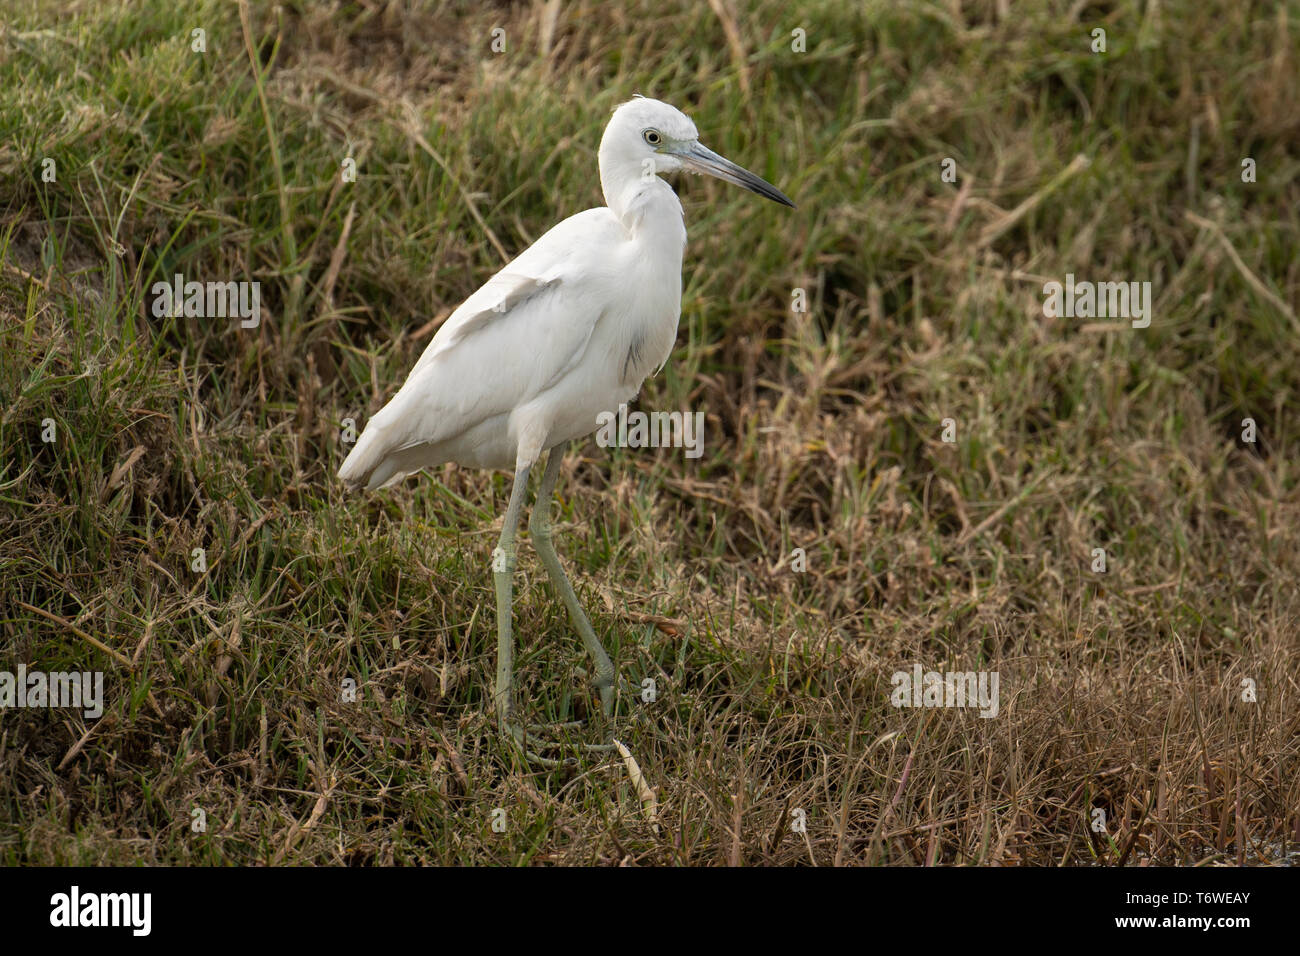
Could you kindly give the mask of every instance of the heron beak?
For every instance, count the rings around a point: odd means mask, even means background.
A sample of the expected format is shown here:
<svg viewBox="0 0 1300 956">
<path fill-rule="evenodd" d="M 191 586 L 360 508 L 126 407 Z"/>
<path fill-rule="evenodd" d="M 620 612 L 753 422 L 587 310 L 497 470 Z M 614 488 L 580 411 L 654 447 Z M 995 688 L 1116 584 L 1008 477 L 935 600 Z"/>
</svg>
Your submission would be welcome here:
<svg viewBox="0 0 1300 956">
<path fill-rule="evenodd" d="M 698 143 L 693 142 L 673 151 L 688 171 L 709 175 L 740 186 L 771 200 L 793 208 L 795 204 L 784 194 L 768 182 Z"/>
</svg>

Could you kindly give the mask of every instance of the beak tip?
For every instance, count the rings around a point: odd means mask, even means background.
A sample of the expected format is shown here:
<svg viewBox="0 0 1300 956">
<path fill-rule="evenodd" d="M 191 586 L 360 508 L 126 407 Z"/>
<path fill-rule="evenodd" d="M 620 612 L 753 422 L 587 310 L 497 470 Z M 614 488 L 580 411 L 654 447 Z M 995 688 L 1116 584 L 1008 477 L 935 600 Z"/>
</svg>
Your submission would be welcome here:
<svg viewBox="0 0 1300 956">
<path fill-rule="evenodd" d="M 773 187 L 771 194 L 762 194 L 775 202 L 793 209 L 797 208 L 794 202 L 786 195 Z"/>
</svg>

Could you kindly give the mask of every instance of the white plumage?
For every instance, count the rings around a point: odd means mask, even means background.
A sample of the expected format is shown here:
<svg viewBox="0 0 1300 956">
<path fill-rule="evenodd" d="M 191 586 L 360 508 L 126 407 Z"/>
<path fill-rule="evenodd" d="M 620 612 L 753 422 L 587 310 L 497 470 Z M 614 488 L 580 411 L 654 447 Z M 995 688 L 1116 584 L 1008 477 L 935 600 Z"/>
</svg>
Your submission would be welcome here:
<svg viewBox="0 0 1300 956">
<path fill-rule="evenodd" d="M 674 344 L 680 311 L 681 265 L 686 236 L 680 203 L 671 187 L 656 175 L 641 176 L 643 159 L 665 168 L 669 164 L 638 135 L 644 126 L 676 139 L 695 140 L 692 122 L 672 106 L 642 98 L 620 107 L 610 122 L 599 150 L 602 182 L 609 205 L 581 212 L 556 225 L 467 299 L 438 330 L 398 394 L 372 418 L 339 473 L 342 480 L 374 489 L 417 470 L 452 461 L 471 467 L 514 468 L 535 463 L 543 451 L 595 431 L 598 415 L 636 396 L 644 379 L 664 365 Z"/>
<path fill-rule="evenodd" d="M 348 485 L 374 489 L 450 460 L 473 468 L 514 469 L 516 478 L 499 548 L 506 571 L 497 570 L 499 661 L 496 707 L 504 729 L 512 706 L 508 668 L 514 645 L 510 640 L 509 571 L 514 562 L 514 532 L 530 466 L 553 447 L 532 520 L 535 543 L 597 666 L 597 683 L 607 715 L 612 705 L 613 672 L 550 548 L 547 510 L 563 444 L 596 431 L 600 416 L 635 397 L 645 379 L 665 364 L 674 345 L 680 312 L 682 256 L 686 238 L 681 206 L 672 188 L 656 174 L 684 170 L 715 175 L 787 205 L 794 205 L 774 187 L 700 145 L 694 123 L 672 105 L 639 97 L 617 108 L 606 129 L 599 150 L 600 180 L 607 205 L 581 212 L 556 225 L 470 296 L 439 329 L 398 393 L 371 418 L 338 474 Z"/>
</svg>

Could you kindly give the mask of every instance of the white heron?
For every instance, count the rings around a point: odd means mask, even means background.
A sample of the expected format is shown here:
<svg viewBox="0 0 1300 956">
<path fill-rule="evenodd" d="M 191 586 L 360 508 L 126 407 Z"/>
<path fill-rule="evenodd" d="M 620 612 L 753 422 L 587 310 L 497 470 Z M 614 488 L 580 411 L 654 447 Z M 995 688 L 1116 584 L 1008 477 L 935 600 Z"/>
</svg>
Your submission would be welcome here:
<svg viewBox="0 0 1300 956">
<path fill-rule="evenodd" d="M 769 183 L 699 144 L 696 125 L 679 110 L 661 101 L 638 97 L 615 109 L 598 148 L 600 180 L 606 205 L 576 214 L 556 225 L 471 295 L 438 330 L 397 394 L 371 418 L 338 473 L 343 482 L 373 490 L 445 462 L 487 469 L 514 469 L 513 485 L 493 563 L 497 610 L 498 658 L 494 705 L 498 726 L 529 755 L 523 730 L 514 721 L 512 606 L 512 576 L 516 563 L 515 537 L 530 472 L 544 453 L 550 451 L 529 524 L 534 546 L 593 662 L 604 716 L 612 717 L 616 673 L 563 571 L 552 543 L 549 510 L 565 444 L 595 432 L 603 413 L 611 414 L 637 395 L 644 380 L 662 368 L 674 347 L 681 306 L 681 268 L 686 236 L 682 208 L 674 190 L 657 175 L 681 170 L 712 175 L 793 208 L 791 200 Z"/>
</svg>

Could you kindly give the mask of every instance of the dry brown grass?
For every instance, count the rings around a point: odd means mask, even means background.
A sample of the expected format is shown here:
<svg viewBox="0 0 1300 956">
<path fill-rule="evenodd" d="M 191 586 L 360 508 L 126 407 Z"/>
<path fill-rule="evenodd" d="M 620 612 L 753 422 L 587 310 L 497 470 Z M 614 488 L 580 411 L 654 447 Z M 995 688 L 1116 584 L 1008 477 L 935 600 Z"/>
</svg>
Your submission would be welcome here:
<svg viewBox="0 0 1300 956">
<path fill-rule="evenodd" d="M 1066 3 L 1000 23 L 989 6 L 832 5 L 803 10 L 810 53 L 792 59 L 782 4 L 460 6 L 413 2 L 255 6 L 250 17 L 263 64 L 272 130 L 261 112 L 236 13 L 215 4 L 200 10 L 222 55 L 196 65 L 173 50 L 192 14 L 76 4 L 67 18 L 101 39 L 77 75 L 60 40 L 28 36 L 49 13 L 0 33 L 0 113 L 31 132 L 0 156 L 0 364 L 0 666 L 104 669 L 109 701 L 99 722 L 64 710 L 0 713 L 0 859 L 22 863 L 1111 864 L 1279 861 L 1300 838 L 1296 681 L 1300 604 L 1294 315 L 1300 295 L 1294 21 L 1230 3 L 1166 11 L 1151 51 L 1133 48 L 1141 17 L 1106 4 L 1116 55 L 1092 58 Z M 337 483 L 339 421 L 372 413 L 393 392 L 442 317 L 492 271 L 559 217 L 597 202 L 593 150 L 607 109 L 638 89 L 692 109 L 709 143 L 789 188 L 801 209 L 787 219 L 713 183 L 683 183 L 690 232 L 680 348 L 641 406 L 706 411 L 706 458 L 579 447 L 564 469 L 558 546 L 624 677 L 658 683 L 654 704 L 623 701 L 616 727 L 657 793 L 658 829 L 648 821 L 617 757 L 549 774 L 522 768 L 491 733 L 491 550 L 506 489 L 500 477 L 453 468 L 371 498 L 346 498 Z M 517 582 L 518 675 L 533 717 L 589 716 L 580 648 L 526 545 Z M 255 332 L 151 318 L 144 297 L 152 268 L 264 282 L 271 317 Z M 1043 316 L 1041 285 L 1070 271 L 1090 279 L 1154 281 L 1156 320 L 1150 329 Z M 891 673 L 923 668 L 999 672 L 1000 714 L 890 707 Z M 29 176 L 49 152 L 65 171 L 54 189 Z M 350 152 L 364 173 L 350 193 L 333 173 Z M 484 53 L 494 25 L 508 30 L 510 55 Z M 1259 160 L 1260 183 L 1239 183 L 1241 155 Z M 66 438 L 51 448 L 39 439 L 47 415 Z M 275 137 L 287 190 L 280 192 L 267 143 Z M 943 157 L 957 158 L 961 183 L 939 180 Z M 792 288 L 808 290 L 810 312 L 790 311 Z M 339 701 L 345 677 L 360 683 L 359 703 Z M 1244 416 L 1258 421 L 1258 443 L 1239 440 Z M 208 549 L 208 571 L 189 570 L 194 547 Z"/>
</svg>

